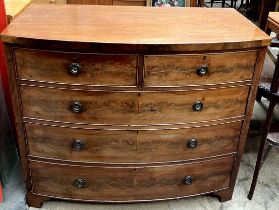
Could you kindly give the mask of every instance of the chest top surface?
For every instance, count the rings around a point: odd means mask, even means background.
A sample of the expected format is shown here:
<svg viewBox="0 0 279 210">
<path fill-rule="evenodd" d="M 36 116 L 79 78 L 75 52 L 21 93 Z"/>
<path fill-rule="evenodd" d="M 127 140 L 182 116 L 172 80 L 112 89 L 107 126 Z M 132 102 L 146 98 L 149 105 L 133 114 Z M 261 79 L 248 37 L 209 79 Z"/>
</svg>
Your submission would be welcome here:
<svg viewBox="0 0 279 210">
<path fill-rule="evenodd" d="M 262 31 L 247 19 L 233 9 L 210 8 L 169 8 L 110 6 L 80 5 L 45 5 L 31 4 L 2 32 L 1 38 L 4 42 L 15 43 L 17 39 L 47 40 L 84 43 L 134 44 L 139 45 L 174 45 L 178 44 L 183 45 L 218 44 L 222 43 L 237 46 L 238 43 L 247 43 L 247 47 L 251 46 L 255 47 L 266 46 L 270 43 L 270 38 Z"/>
</svg>

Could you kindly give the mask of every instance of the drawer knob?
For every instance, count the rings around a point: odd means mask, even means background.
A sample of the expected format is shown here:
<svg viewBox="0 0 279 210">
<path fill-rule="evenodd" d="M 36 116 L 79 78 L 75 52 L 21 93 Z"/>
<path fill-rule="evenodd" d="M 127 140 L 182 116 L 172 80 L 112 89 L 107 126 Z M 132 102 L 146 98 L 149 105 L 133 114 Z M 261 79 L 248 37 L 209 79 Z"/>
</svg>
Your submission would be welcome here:
<svg viewBox="0 0 279 210">
<path fill-rule="evenodd" d="M 82 111 L 82 106 L 80 102 L 76 101 L 75 101 L 73 102 L 72 103 L 71 108 L 74 113 L 81 113 Z"/>
<path fill-rule="evenodd" d="M 197 140 L 195 139 L 189 139 L 187 143 L 187 147 L 191 149 L 197 148 L 198 144 Z"/>
<path fill-rule="evenodd" d="M 74 185 L 78 188 L 82 188 L 86 185 L 86 181 L 84 179 L 78 178 L 74 183 Z"/>
<path fill-rule="evenodd" d="M 80 74 L 81 70 L 81 66 L 77 63 L 71 63 L 69 66 L 69 73 L 72 75 L 76 76 Z"/>
<path fill-rule="evenodd" d="M 74 140 L 72 145 L 73 147 L 76 151 L 80 151 L 84 149 L 85 148 L 85 144 L 84 141 L 76 139 L 77 140 Z"/>
<path fill-rule="evenodd" d="M 183 179 L 183 183 L 186 185 L 191 185 L 192 183 L 192 177 L 190 176 L 185 176 Z"/>
<path fill-rule="evenodd" d="M 193 105 L 193 110 L 196 111 L 201 111 L 203 108 L 203 103 L 199 101 L 196 101 Z"/>
<path fill-rule="evenodd" d="M 204 65 L 200 66 L 197 70 L 197 74 L 200 76 L 206 76 L 208 73 L 208 66 Z"/>
</svg>

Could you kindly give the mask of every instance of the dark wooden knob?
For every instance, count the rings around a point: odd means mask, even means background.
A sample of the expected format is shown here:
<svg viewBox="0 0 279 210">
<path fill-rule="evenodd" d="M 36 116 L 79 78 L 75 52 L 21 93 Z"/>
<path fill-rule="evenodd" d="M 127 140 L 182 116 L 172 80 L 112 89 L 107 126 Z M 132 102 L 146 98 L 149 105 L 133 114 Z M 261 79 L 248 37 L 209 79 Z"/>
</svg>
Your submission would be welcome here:
<svg viewBox="0 0 279 210">
<path fill-rule="evenodd" d="M 193 110 L 196 111 L 201 111 L 203 108 L 203 103 L 199 101 L 196 101 L 193 105 Z"/>
<path fill-rule="evenodd" d="M 191 149 L 197 148 L 198 144 L 197 140 L 195 139 L 189 139 L 187 143 L 187 147 Z"/>
<path fill-rule="evenodd" d="M 74 113 L 78 113 L 82 112 L 82 106 L 80 102 L 78 101 L 74 101 L 73 103 L 72 101 L 71 108 Z"/>
<path fill-rule="evenodd" d="M 81 72 L 81 66 L 77 63 L 71 63 L 69 66 L 69 73 L 72 75 L 76 76 L 80 74 Z"/>
<path fill-rule="evenodd" d="M 191 185 L 192 183 L 192 177 L 190 176 L 185 176 L 183 179 L 183 183 L 186 185 Z"/>
<path fill-rule="evenodd" d="M 72 146 L 76 151 L 80 151 L 84 149 L 85 148 L 85 144 L 83 140 L 76 139 L 75 141 L 74 139 Z"/>
<path fill-rule="evenodd" d="M 208 66 L 204 65 L 200 66 L 197 70 L 197 74 L 200 76 L 206 76 L 208 73 Z"/>
<path fill-rule="evenodd" d="M 77 188 L 82 188 L 86 185 L 86 181 L 84 179 L 78 178 L 74 183 L 74 184 L 76 187 Z"/>
</svg>

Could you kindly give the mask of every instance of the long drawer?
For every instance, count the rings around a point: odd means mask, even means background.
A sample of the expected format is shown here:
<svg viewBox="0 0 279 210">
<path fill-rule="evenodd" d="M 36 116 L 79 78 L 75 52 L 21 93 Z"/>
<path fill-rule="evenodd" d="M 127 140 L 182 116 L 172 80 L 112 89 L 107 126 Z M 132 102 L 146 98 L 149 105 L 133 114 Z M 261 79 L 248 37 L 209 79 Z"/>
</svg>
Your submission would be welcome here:
<svg viewBox="0 0 279 210">
<path fill-rule="evenodd" d="M 136 125 L 173 123 L 192 122 L 225 118 L 244 115 L 245 111 L 249 86 L 211 90 L 193 91 L 169 92 L 92 92 L 41 88 L 22 86 L 21 93 L 24 117 L 44 119 L 56 121 L 92 124 L 115 124 Z"/>
<path fill-rule="evenodd" d="M 95 85 L 134 86 L 136 85 L 137 71 L 137 61 L 138 59 L 137 55 L 120 55 L 96 54 L 66 53 L 34 50 L 20 49 L 15 49 L 15 56 L 17 65 L 18 77 L 21 79 L 50 82 L 85 85 Z"/>
<path fill-rule="evenodd" d="M 26 128 L 29 150 L 29 155 L 34 156 L 74 161 L 87 162 L 114 163 L 144 163 L 159 162 L 176 161 L 208 157 L 236 152 L 241 128 L 242 122 L 236 122 L 228 124 L 197 128 L 172 130 L 149 130 L 131 131 L 89 130 L 44 126 L 32 124 L 26 124 Z"/>
<path fill-rule="evenodd" d="M 247 51 L 245 52 L 239 52 L 216 54 L 207 54 L 185 55 L 149 55 L 145 56 L 144 63 L 145 67 L 144 74 L 144 86 L 176 86 L 199 85 L 209 85 L 221 83 L 225 83 L 243 81 L 252 79 L 258 52 L 256 51 Z"/>
<path fill-rule="evenodd" d="M 164 199 L 187 196 L 223 189 L 229 187 L 230 177 L 235 157 L 231 156 L 220 159 L 189 164 L 180 164 L 160 166 L 138 167 L 128 167 L 124 168 L 118 167 L 104 167 L 76 166 L 52 164 L 44 162 L 35 162 L 31 161 L 33 192 L 44 195 L 63 198 L 89 200 L 102 201 L 128 201 Z"/>
</svg>

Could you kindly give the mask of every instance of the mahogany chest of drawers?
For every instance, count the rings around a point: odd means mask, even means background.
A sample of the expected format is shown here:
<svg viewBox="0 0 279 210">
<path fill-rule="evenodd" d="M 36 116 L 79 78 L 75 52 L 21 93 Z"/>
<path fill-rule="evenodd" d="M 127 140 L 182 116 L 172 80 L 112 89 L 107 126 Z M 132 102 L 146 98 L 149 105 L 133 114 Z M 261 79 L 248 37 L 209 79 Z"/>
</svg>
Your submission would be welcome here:
<svg viewBox="0 0 279 210">
<path fill-rule="evenodd" d="M 258 83 L 267 46 L 271 42 L 269 37 L 233 9 L 115 7 L 68 5 L 57 6 L 39 5 L 31 5 L 2 32 L 1 37 L 5 44 L 19 149 L 27 192 L 28 205 L 40 207 L 44 201 L 50 198 L 98 202 L 127 202 L 150 201 L 179 198 L 204 194 L 218 195 L 223 202 L 231 199 L 245 142 Z"/>
</svg>

